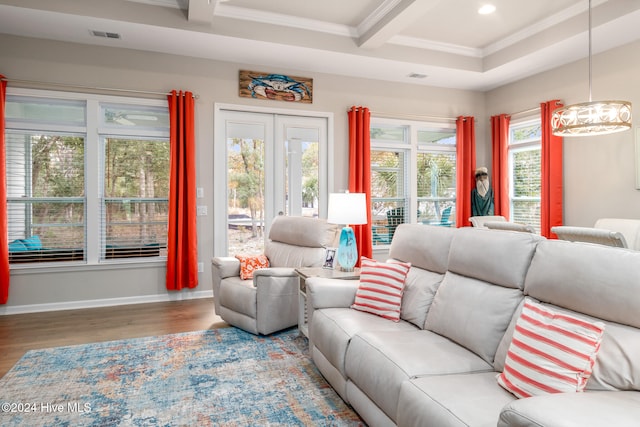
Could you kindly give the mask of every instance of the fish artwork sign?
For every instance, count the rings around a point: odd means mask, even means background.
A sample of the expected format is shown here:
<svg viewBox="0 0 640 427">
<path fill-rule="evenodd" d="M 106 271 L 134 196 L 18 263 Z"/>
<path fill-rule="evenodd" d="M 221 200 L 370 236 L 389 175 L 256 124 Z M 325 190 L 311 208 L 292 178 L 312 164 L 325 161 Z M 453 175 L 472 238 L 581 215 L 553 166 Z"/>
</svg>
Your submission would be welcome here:
<svg viewBox="0 0 640 427">
<path fill-rule="evenodd" d="M 240 70 L 239 75 L 240 92 L 239 93 L 241 97 L 247 97 L 259 99 L 266 99 L 293 102 L 312 103 L 313 79 L 309 78 L 292 76 L 262 72 Z"/>
</svg>

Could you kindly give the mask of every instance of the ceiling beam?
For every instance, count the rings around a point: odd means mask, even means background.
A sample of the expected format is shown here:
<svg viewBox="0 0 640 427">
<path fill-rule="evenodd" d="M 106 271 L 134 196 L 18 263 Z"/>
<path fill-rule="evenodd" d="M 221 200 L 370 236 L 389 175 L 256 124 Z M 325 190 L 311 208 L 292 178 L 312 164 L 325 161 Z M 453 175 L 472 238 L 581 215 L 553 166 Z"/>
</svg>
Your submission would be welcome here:
<svg viewBox="0 0 640 427">
<path fill-rule="evenodd" d="M 399 33 L 409 25 L 413 24 L 416 20 L 420 19 L 441 0 L 387 0 L 379 8 L 360 25 L 365 27 L 357 40 L 358 46 L 365 48 L 376 48 L 381 46 L 391 38 Z"/>
<path fill-rule="evenodd" d="M 188 0 L 188 21 L 199 24 L 207 24 L 211 25 L 213 20 L 214 8 L 216 0 Z"/>
</svg>

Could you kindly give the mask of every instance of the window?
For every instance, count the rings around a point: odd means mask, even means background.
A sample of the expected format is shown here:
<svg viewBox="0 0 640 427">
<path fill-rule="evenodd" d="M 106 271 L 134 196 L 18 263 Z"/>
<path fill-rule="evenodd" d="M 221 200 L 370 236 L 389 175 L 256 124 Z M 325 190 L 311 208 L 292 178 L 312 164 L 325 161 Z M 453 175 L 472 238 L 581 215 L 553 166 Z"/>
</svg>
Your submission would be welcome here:
<svg viewBox="0 0 640 427">
<path fill-rule="evenodd" d="M 397 226 L 402 223 L 411 222 L 449 226 L 453 225 L 456 191 L 456 143 L 455 127 L 418 122 L 402 122 L 395 120 L 372 119 L 371 130 L 371 167 L 373 235 L 373 246 L 389 244 Z"/>
<path fill-rule="evenodd" d="M 6 98 L 6 147 L 7 155 L 9 250 L 11 264 L 71 261 L 94 263 L 115 259 L 162 256 L 166 247 L 169 170 L 168 109 L 163 101 L 133 99 L 14 89 Z"/>
<path fill-rule="evenodd" d="M 510 198 L 511 221 L 532 225 L 539 233 L 540 229 L 540 203 L 541 181 L 541 128 L 540 119 L 510 124 L 509 141 Z"/>
</svg>

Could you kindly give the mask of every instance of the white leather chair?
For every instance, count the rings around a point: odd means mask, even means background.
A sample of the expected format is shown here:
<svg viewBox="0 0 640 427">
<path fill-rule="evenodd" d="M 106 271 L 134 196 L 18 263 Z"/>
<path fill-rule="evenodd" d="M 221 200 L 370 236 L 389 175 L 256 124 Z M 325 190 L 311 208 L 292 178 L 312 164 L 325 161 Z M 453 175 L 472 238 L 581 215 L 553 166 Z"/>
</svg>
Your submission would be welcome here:
<svg viewBox="0 0 640 427">
<path fill-rule="evenodd" d="M 298 294 L 299 278 L 294 269 L 300 267 L 319 267 L 323 265 L 326 255 L 326 248 L 335 245 L 338 235 L 339 227 L 317 218 L 279 216 L 272 223 L 264 253 L 269 260 L 270 268 L 255 270 L 253 279 L 242 280 L 240 276 L 240 261 L 234 257 L 213 257 L 212 262 L 212 273 L 214 300 L 216 314 L 229 324 L 252 333 L 266 335 L 296 325 L 298 321 Z"/>
<path fill-rule="evenodd" d="M 581 242 L 594 243 L 603 245 L 624 248 L 628 247 L 624 237 L 621 233 L 604 229 L 588 227 L 568 226 L 556 226 L 551 228 L 551 232 L 556 234 L 560 240 L 565 240 L 577 242 Z"/>
<path fill-rule="evenodd" d="M 473 227 L 488 228 L 484 225 L 488 222 L 505 222 L 508 220 L 503 216 L 473 216 L 469 218 L 469 219 Z"/>
<path fill-rule="evenodd" d="M 640 250 L 640 219 L 607 218 L 602 218 L 597 220 L 594 226 L 596 228 L 609 230 L 617 232 L 624 236 L 625 241 L 628 248 L 636 250 Z"/>
<path fill-rule="evenodd" d="M 536 233 L 535 229 L 532 225 L 511 222 L 503 221 L 499 221 L 495 222 L 487 222 L 484 224 L 486 228 L 498 230 L 504 230 L 521 232 Z"/>
<path fill-rule="evenodd" d="M 559 239 L 565 240 L 578 241 L 601 244 L 610 246 L 640 250 L 640 220 L 632 219 L 603 218 L 597 220 L 593 228 L 589 227 L 563 226 L 552 227 L 551 231 L 557 235 Z"/>
</svg>

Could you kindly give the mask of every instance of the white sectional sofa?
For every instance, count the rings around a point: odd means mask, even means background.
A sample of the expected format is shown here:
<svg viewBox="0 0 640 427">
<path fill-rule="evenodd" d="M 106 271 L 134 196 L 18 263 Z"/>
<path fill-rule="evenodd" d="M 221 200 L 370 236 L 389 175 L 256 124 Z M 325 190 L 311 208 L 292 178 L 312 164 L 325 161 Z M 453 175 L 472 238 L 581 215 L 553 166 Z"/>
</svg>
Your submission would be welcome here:
<svg viewBox="0 0 640 427">
<path fill-rule="evenodd" d="M 405 224 L 397 228 L 390 250 L 390 258 L 412 264 L 406 280 L 399 323 L 351 308 L 359 282 L 317 278 L 307 279 L 310 351 L 315 364 L 337 392 L 372 426 L 639 426 L 640 420 L 640 252 L 591 244 L 549 240 L 529 233 L 471 228 L 450 229 L 445 227 Z M 592 373 L 584 392 L 550 394 L 519 399 L 498 384 L 497 377 L 504 370 L 515 327 L 525 301 L 592 322 L 603 322 L 605 329 Z"/>
</svg>

